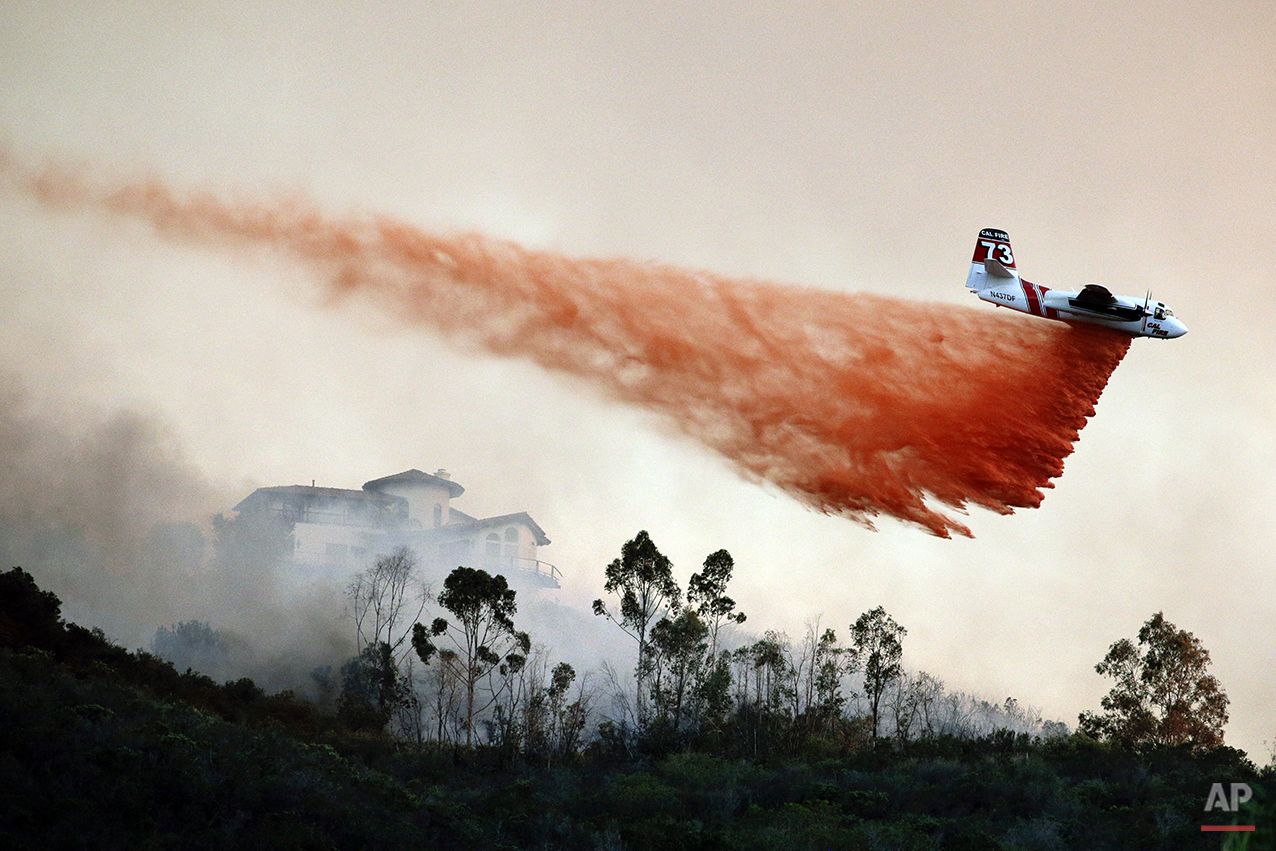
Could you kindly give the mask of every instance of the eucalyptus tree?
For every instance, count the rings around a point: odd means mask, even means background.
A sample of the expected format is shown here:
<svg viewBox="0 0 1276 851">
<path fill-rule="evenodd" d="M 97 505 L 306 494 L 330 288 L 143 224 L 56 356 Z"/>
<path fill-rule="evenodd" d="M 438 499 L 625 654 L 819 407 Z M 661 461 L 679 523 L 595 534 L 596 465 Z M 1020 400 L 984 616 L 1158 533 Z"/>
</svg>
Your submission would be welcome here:
<svg viewBox="0 0 1276 851">
<path fill-rule="evenodd" d="M 762 638 L 747 648 L 753 670 L 755 701 L 764 712 L 775 715 L 792 715 L 796 699 L 798 674 L 792 659 L 792 647 L 790 639 L 784 632 L 767 629 Z"/>
<path fill-rule="evenodd" d="M 594 615 L 605 617 L 637 642 L 637 720 L 640 725 L 646 722 L 646 681 L 650 671 L 650 649 L 649 634 L 652 624 L 668 614 L 677 614 L 681 607 L 681 592 L 673 577 L 671 561 L 659 551 L 647 532 L 643 530 L 622 546 L 621 556 L 610 563 L 606 569 L 605 591 L 619 598 L 619 612 L 612 612 L 601 598 L 593 602 Z"/>
<path fill-rule="evenodd" d="M 902 638 L 908 631 L 896 623 L 886 612 L 882 605 L 862 614 L 852 626 L 852 645 L 857 663 L 863 666 L 864 676 L 864 687 L 871 711 L 874 739 L 878 736 L 880 705 L 883 697 L 891 683 L 902 675 Z"/>
<path fill-rule="evenodd" d="M 538 684 L 524 704 L 522 713 L 524 743 L 528 751 L 543 758 L 547 767 L 551 766 L 556 758 L 564 758 L 576 753 L 590 712 L 591 695 L 582 682 L 576 693 L 576 700 L 571 701 L 569 691 L 577 676 L 573 667 L 568 662 L 559 662 L 548 674 L 548 685 L 543 685 L 547 664 L 542 656 L 529 665 L 533 682 Z"/>
<path fill-rule="evenodd" d="M 651 629 L 652 666 L 655 677 L 651 690 L 657 714 L 661 721 L 670 723 L 674 732 L 679 730 L 684 719 L 693 713 L 688 711 L 704 671 L 709 630 L 694 611 L 684 609 L 677 616 L 661 618 Z"/>
<path fill-rule="evenodd" d="M 505 576 L 463 566 L 455 568 L 446 579 L 436 602 L 455 617 L 455 624 L 441 617 L 434 620 L 429 629 L 419 622 L 412 628 L 412 645 L 421 661 L 428 664 L 432 656 L 440 650 L 432 639 L 446 637 L 452 646 L 464 686 L 466 743 L 472 746 L 475 718 L 499 699 L 499 689 L 490 689 L 487 701 L 479 702 L 477 695 L 479 683 L 499 670 L 507 674 L 519 672 L 525 662 L 531 645 L 529 634 L 515 630 L 513 616 L 516 612 L 515 591 L 509 588 Z"/>
<path fill-rule="evenodd" d="M 811 664 L 813 698 L 807 709 L 825 722 L 840 717 L 847 699 L 842 690 L 843 677 L 854 672 L 857 667 L 857 660 L 851 649 L 840 646 L 834 630 L 828 627 L 820 635 L 813 645 Z"/>
<path fill-rule="evenodd" d="M 746 614 L 735 610 L 735 601 L 726 595 L 726 587 L 731 578 L 734 565 L 733 559 L 727 550 L 721 549 L 705 558 L 702 572 L 692 574 L 688 585 L 687 602 L 695 611 L 708 630 L 710 656 L 716 658 L 719 629 L 727 623 L 740 624 L 746 620 Z"/>
</svg>

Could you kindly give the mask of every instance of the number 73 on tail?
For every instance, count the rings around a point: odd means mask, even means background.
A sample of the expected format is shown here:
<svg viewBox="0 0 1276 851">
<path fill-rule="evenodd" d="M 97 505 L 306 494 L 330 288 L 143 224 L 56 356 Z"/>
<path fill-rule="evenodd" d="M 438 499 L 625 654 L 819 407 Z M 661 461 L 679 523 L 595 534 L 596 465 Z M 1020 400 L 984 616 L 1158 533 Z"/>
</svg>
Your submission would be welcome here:
<svg viewBox="0 0 1276 851">
<path fill-rule="evenodd" d="M 1050 319 L 1098 324 L 1132 335 L 1164 339 L 1177 338 L 1187 333 L 1187 328 L 1163 302 L 1151 302 L 1150 291 L 1142 302 L 1133 297 L 1117 296 L 1101 285 L 1088 283 L 1079 292 L 1056 290 L 1028 282 L 1018 275 L 1008 233 L 995 229 L 983 229 L 979 233 L 966 285 L 981 299 L 996 305 Z"/>
</svg>

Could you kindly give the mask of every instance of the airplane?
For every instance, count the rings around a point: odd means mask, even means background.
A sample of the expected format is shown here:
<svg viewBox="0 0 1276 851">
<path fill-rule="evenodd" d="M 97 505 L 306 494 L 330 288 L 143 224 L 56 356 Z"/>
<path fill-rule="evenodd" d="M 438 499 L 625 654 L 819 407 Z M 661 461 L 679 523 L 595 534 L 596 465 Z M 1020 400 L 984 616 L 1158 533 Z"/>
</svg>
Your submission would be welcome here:
<svg viewBox="0 0 1276 851">
<path fill-rule="evenodd" d="M 997 229 L 982 229 L 978 236 L 966 286 L 981 299 L 996 305 L 1050 319 L 1098 324 L 1136 336 L 1164 339 L 1177 338 L 1187 333 L 1187 328 L 1163 302 L 1150 303 L 1150 291 L 1142 303 L 1131 297 L 1114 296 L 1107 288 L 1097 284 L 1087 284 L 1079 292 L 1056 290 L 1030 283 L 1018 275 L 1008 233 Z"/>
</svg>

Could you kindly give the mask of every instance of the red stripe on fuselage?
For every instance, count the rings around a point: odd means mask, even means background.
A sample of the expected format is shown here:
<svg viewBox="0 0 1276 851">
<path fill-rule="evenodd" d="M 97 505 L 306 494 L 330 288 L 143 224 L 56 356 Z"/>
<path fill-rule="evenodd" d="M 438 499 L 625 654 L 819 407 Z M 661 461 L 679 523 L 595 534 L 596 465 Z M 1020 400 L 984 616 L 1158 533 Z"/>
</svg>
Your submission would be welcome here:
<svg viewBox="0 0 1276 851">
<path fill-rule="evenodd" d="M 1045 307 L 1043 311 L 1045 318 L 1058 319 L 1059 317 L 1058 311 L 1055 308 Z M 1045 294 L 1050 291 L 1047 287 L 1036 285 L 1034 285 L 1039 292 L 1044 301 Z"/>
<path fill-rule="evenodd" d="M 1034 315 L 1043 316 L 1036 286 L 1021 279 L 1021 285 L 1027 300 L 1030 313 Z"/>
</svg>

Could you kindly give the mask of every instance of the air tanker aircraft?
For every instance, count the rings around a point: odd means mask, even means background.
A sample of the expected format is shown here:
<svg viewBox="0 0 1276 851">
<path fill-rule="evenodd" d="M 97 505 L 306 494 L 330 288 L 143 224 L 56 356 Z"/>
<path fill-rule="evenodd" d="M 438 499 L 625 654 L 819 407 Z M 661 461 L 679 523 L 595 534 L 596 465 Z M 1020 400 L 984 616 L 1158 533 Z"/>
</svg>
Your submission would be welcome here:
<svg viewBox="0 0 1276 851">
<path fill-rule="evenodd" d="M 1036 316 L 1066 321 L 1080 321 L 1106 326 L 1132 335 L 1164 339 L 1181 337 L 1188 329 L 1163 302 L 1150 303 L 1150 291 L 1141 305 L 1136 298 L 1116 296 L 1099 284 L 1087 284 L 1078 292 L 1054 290 L 1022 280 L 1017 271 L 1008 233 L 994 229 L 980 230 L 966 286 L 982 300 Z"/>
</svg>

